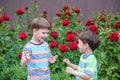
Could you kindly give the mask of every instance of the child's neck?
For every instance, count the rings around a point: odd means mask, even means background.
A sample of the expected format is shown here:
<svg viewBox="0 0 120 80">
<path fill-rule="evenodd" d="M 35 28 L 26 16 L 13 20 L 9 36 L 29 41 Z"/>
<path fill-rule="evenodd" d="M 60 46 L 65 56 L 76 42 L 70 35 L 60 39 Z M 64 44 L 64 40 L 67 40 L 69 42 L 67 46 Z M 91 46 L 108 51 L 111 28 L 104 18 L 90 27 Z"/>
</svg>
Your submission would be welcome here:
<svg viewBox="0 0 120 80">
<path fill-rule="evenodd" d="M 93 53 L 93 52 L 90 48 L 89 50 L 85 50 L 87 51 L 83 54 L 85 55 L 88 55 Z"/>
<path fill-rule="evenodd" d="M 31 40 L 31 42 L 36 43 L 34 44 L 38 44 L 42 42 L 43 41 L 39 41 L 37 40 L 33 37 Z"/>
</svg>

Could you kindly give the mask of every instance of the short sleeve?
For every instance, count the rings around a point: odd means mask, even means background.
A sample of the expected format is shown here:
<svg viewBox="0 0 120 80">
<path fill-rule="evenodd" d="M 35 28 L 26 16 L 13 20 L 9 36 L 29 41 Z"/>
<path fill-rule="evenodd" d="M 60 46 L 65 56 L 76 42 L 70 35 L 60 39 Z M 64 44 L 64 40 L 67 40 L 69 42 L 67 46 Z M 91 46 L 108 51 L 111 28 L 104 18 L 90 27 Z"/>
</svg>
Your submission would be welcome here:
<svg viewBox="0 0 120 80">
<path fill-rule="evenodd" d="M 89 60 L 86 64 L 86 69 L 85 67 L 84 73 L 89 75 L 93 76 L 97 70 L 97 65 L 96 60 Z"/>
</svg>

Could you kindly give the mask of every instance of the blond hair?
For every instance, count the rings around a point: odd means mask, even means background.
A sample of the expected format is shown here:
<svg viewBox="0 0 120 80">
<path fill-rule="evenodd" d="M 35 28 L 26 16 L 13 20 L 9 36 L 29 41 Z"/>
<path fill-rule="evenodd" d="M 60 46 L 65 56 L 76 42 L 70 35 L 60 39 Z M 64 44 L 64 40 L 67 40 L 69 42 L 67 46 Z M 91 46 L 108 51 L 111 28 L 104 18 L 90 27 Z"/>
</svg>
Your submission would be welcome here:
<svg viewBox="0 0 120 80">
<path fill-rule="evenodd" d="M 50 27 L 50 25 L 48 21 L 44 18 L 37 18 L 33 19 L 33 20 L 31 24 L 32 24 L 32 31 L 34 29 L 47 28 L 49 29 Z"/>
</svg>

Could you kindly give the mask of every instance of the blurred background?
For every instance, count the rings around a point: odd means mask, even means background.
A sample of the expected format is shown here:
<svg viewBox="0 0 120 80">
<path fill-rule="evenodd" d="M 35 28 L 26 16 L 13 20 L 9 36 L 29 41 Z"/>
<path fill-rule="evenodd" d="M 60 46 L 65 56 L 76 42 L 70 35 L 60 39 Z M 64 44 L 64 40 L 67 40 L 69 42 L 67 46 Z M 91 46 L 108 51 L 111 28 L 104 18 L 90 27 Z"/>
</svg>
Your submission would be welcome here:
<svg viewBox="0 0 120 80">
<path fill-rule="evenodd" d="M 91 19 L 93 13 L 98 12 L 100 12 L 104 14 L 105 13 L 110 13 L 119 14 L 120 12 L 120 7 L 119 9 L 120 1 L 120 0 L 0 0 L 0 8 L 4 8 L 3 12 L 7 14 L 11 17 L 10 20 L 10 21 L 14 21 L 15 19 L 15 11 L 19 8 L 23 8 L 24 10 L 24 7 L 30 7 L 32 2 L 35 1 L 36 1 L 36 2 L 39 6 L 39 8 L 37 12 L 40 13 L 44 11 L 47 11 L 48 12 L 48 16 L 49 16 L 51 20 L 54 20 L 54 17 L 57 12 L 60 11 L 61 7 L 64 5 L 68 5 L 72 7 L 78 8 L 82 11 L 80 12 L 84 15 L 81 17 L 81 21 L 85 22 L 86 20 Z"/>
</svg>

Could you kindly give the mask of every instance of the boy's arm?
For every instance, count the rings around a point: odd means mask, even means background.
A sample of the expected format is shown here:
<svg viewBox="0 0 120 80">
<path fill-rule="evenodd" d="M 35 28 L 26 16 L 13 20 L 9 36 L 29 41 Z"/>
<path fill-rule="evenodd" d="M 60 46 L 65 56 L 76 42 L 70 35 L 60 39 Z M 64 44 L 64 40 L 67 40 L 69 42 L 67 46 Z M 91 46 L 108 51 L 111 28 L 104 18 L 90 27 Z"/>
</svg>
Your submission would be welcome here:
<svg viewBox="0 0 120 80">
<path fill-rule="evenodd" d="M 67 67 L 66 70 L 67 73 L 74 75 L 83 79 L 84 80 L 88 80 L 92 77 L 90 75 L 83 73 L 79 72 L 75 70 L 70 67 Z"/>
<path fill-rule="evenodd" d="M 25 55 L 24 56 L 24 59 L 21 59 L 20 65 L 23 66 L 25 66 L 28 62 L 30 59 L 30 54 L 27 52 L 21 54 Z"/>
<path fill-rule="evenodd" d="M 69 59 L 64 59 L 63 62 L 65 62 L 68 66 L 73 68 L 74 70 L 78 70 L 78 66 L 74 64 L 71 63 Z"/>
<path fill-rule="evenodd" d="M 29 60 L 25 58 L 25 59 L 22 60 L 22 58 L 20 64 L 21 66 L 25 66 L 28 62 Z"/>
<path fill-rule="evenodd" d="M 49 60 L 50 63 L 55 63 L 57 56 L 56 54 L 55 56 L 51 56 Z"/>
</svg>

